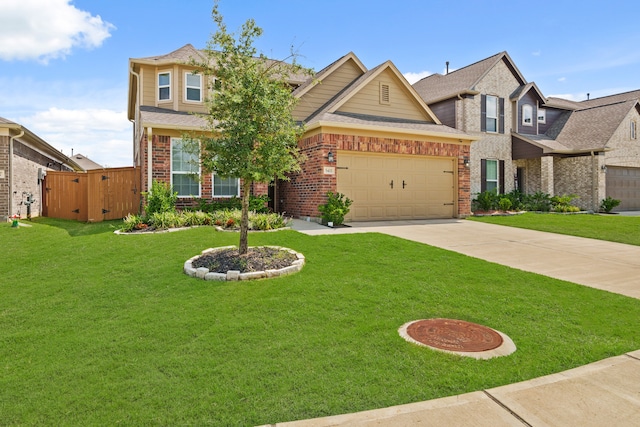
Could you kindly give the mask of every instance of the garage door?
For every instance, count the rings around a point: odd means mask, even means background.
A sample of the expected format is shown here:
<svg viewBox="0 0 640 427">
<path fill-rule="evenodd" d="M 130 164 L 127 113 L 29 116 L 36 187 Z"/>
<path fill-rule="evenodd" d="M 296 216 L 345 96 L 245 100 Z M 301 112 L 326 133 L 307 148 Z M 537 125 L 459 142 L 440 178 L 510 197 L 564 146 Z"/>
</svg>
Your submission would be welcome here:
<svg viewBox="0 0 640 427">
<path fill-rule="evenodd" d="M 454 159 L 417 156 L 359 153 L 340 151 L 337 157 L 337 190 L 354 201 L 346 220 L 355 221 L 452 218 L 455 212 L 455 184 Z"/>
<path fill-rule="evenodd" d="M 606 192 L 607 196 L 620 200 L 621 204 L 613 211 L 636 210 L 640 210 L 640 168 L 608 166 L 606 176 Z"/>
</svg>

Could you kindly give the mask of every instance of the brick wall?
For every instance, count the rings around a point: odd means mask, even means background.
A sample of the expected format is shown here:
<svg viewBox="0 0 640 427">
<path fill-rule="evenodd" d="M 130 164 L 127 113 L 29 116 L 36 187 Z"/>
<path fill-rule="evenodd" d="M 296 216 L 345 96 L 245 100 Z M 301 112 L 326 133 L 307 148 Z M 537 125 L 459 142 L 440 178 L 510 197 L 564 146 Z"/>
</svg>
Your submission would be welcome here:
<svg viewBox="0 0 640 427">
<path fill-rule="evenodd" d="M 0 171 L 3 171 L 4 177 L 0 178 L 0 221 L 6 221 L 8 216 L 10 195 L 9 182 L 9 136 L 0 136 Z"/>
<path fill-rule="evenodd" d="M 359 136 L 338 134 L 318 134 L 302 140 L 299 145 L 301 151 L 307 158 L 303 165 L 300 173 L 290 174 L 290 181 L 279 182 L 278 193 L 278 210 L 292 216 L 318 218 L 320 214 L 317 209 L 318 205 L 326 203 L 326 193 L 337 189 L 336 175 L 324 175 L 323 166 L 335 166 L 335 164 L 329 164 L 326 157 L 330 150 L 338 160 L 339 150 L 378 153 L 453 157 L 458 159 L 458 216 L 463 217 L 470 214 L 470 182 L 469 169 L 464 167 L 464 157 L 469 155 L 469 145 L 401 139 Z"/>
<path fill-rule="evenodd" d="M 554 187 L 555 195 L 561 196 L 571 194 L 578 196 L 572 203 L 584 210 L 597 210 L 599 206 L 600 200 L 604 198 L 604 188 L 603 183 L 606 175 L 601 171 L 600 166 L 604 161 L 603 156 L 580 156 L 578 157 L 561 158 L 555 159 L 554 166 Z"/>
</svg>

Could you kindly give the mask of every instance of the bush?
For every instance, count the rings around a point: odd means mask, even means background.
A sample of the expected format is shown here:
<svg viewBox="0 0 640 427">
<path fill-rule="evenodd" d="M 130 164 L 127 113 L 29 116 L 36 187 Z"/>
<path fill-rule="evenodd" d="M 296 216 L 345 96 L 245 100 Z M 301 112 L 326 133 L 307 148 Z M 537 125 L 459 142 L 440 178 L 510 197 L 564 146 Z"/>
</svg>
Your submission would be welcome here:
<svg viewBox="0 0 640 427">
<path fill-rule="evenodd" d="M 498 209 L 499 200 L 499 196 L 495 190 L 485 191 L 477 194 L 476 199 L 472 200 L 472 206 L 474 211 L 489 211 Z"/>
<path fill-rule="evenodd" d="M 152 183 L 151 191 L 142 193 L 146 201 L 145 212 L 148 217 L 156 213 L 175 212 L 175 207 L 177 199 L 177 192 L 173 192 L 171 186 L 167 183 L 159 182 L 155 180 Z"/>
<path fill-rule="evenodd" d="M 576 195 L 570 194 L 571 195 L 555 196 L 550 198 L 552 204 L 552 208 L 554 212 L 565 212 L 563 213 L 572 212 L 579 212 L 580 208 L 571 204 L 572 201 L 578 197 Z"/>
<path fill-rule="evenodd" d="M 319 204 L 318 209 L 322 216 L 323 221 L 327 222 L 331 222 L 335 225 L 339 225 L 344 222 L 344 218 L 350 210 L 349 206 L 354 202 L 341 193 L 334 193 L 330 191 L 326 194 L 328 199 L 326 204 L 320 205 Z"/>
<path fill-rule="evenodd" d="M 612 209 L 618 206 L 621 202 L 620 200 L 616 199 L 614 199 L 608 196 L 608 197 L 602 200 L 600 205 L 600 209 L 606 213 L 610 213 Z"/>
<path fill-rule="evenodd" d="M 539 191 L 531 195 L 523 195 L 523 209 L 528 211 L 532 211 L 549 212 L 552 206 L 551 197 L 550 195 Z"/>
<path fill-rule="evenodd" d="M 502 211 L 507 211 L 512 208 L 512 203 L 510 199 L 506 197 L 502 197 L 504 198 L 500 198 L 499 203 L 499 209 Z"/>
</svg>

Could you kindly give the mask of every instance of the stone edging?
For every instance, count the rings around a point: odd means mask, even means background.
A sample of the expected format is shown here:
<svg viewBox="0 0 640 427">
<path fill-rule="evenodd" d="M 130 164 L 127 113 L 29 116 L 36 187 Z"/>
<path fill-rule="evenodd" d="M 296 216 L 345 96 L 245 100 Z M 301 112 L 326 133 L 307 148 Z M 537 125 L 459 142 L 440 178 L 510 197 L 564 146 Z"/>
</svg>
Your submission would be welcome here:
<svg viewBox="0 0 640 427">
<path fill-rule="evenodd" d="M 297 260 L 293 261 L 292 265 L 281 269 L 274 270 L 258 271 L 245 273 L 235 270 L 231 270 L 224 273 L 211 272 L 206 267 L 194 268 L 192 264 L 194 260 L 198 259 L 200 256 L 214 252 L 231 249 L 236 249 L 236 246 L 225 246 L 227 247 L 210 248 L 205 250 L 199 255 L 192 257 L 184 263 L 184 273 L 190 276 L 204 280 L 221 281 L 228 281 L 251 280 L 266 278 L 272 278 L 292 274 L 301 270 L 305 263 L 305 258 L 302 254 L 287 248 L 276 246 L 264 246 L 281 250 L 285 250 L 297 256 Z"/>
</svg>

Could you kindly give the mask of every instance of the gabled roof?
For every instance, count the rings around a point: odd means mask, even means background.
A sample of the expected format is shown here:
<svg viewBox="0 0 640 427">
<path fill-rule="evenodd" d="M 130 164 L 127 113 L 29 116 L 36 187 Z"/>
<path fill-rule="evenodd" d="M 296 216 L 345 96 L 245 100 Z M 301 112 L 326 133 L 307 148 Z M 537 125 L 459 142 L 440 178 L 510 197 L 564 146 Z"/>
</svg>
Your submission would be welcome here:
<svg viewBox="0 0 640 427">
<path fill-rule="evenodd" d="M 187 44 L 178 49 L 163 55 L 139 58 L 130 58 L 130 62 L 152 65 L 169 65 L 177 63 L 187 63 L 193 59 L 200 60 L 205 59 L 201 52 L 190 44 Z"/>
<path fill-rule="evenodd" d="M 83 155 L 78 153 L 79 154 L 73 154 L 72 159 L 85 170 L 90 170 L 101 169 L 105 168 L 103 166 L 95 162 L 87 157 Z"/>
<path fill-rule="evenodd" d="M 6 128 L 14 131 L 16 135 L 10 135 L 14 137 L 23 132 L 24 133 L 19 139 L 33 145 L 36 148 L 51 159 L 63 164 L 65 164 L 76 171 L 83 171 L 84 169 L 75 161 L 65 155 L 25 127 L 6 118 L 0 117 L 0 128 Z"/>
<path fill-rule="evenodd" d="M 579 104 L 583 107 L 581 108 L 598 106 L 615 103 L 624 101 L 635 100 L 640 100 L 640 90 L 631 91 L 607 96 L 583 101 L 582 100 Z"/>
<path fill-rule="evenodd" d="M 437 124 L 441 124 L 435 115 L 424 102 L 391 61 L 387 61 L 379 65 L 363 74 L 346 87 L 327 103 L 307 119 L 307 123 L 312 123 L 316 117 L 327 113 L 335 113 L 343 105 L 356 94 L 379 75 L 387 70 L 391 71 L 411 95 L 415 99 L 416 103 L 423 111 L 425 115 L 425 122 L 432 122 Z"/>
<path fill-rule="evenodd" d="M 546 101 L 545 106 L 550 107 L 568 110 L 573 110 L 580 109 L 580 103 L 578 102 L 556 97 L 548 97 Z"/>
<path fill-rule="evenodd" d="M 517 68 L 512 60 L 506 51 L 504 51 L 485 59 L 451 72 L 445 75 L 437 74 L 433 74 L 413 84 L 413 86 L 423 99 L 429 104 L 445 100 L 458 95 L 468 94 L 475 95 L 479 93 L 476 88 L 477 84 L 481 81 L 488 72 L 501 61 L 505 62 L 521 85 L 526 85 L 526 80 Z"/>
<path fill-rule="evenodd" d="M 186 112 L 176 111 L 162 108 L 147 106 L 140 106 L 141 122 L 141 126 L 160 127 L 166 129 L 189 130 L 197 131 L 203 129 L 207 124 L 206 120 L 200 116 Z"/>
<path fill-rule="evenodd" d="M 538 87 L 535 82 L 531 82 L 524 85 L 522 85 L 515 90 L 510 97 L 510 101 L 517 101 L 519 100 L 528 93 L 533 90 L 541 103 L 545 103 L 546 99 Z"/>
<path fill-rule="evenodd" d="M 305 94 L 319 82 L 321 82 L 324 78 L 332 73 L 349 61 L 352 61 L 361 70 L 363 74 L 367 72 L 367 69 L 353 52 L 348 53 L 321 70 L 310 77 L 295 90 L 294 89 L 293 95 L 299 98 Z"/>
</svg>

